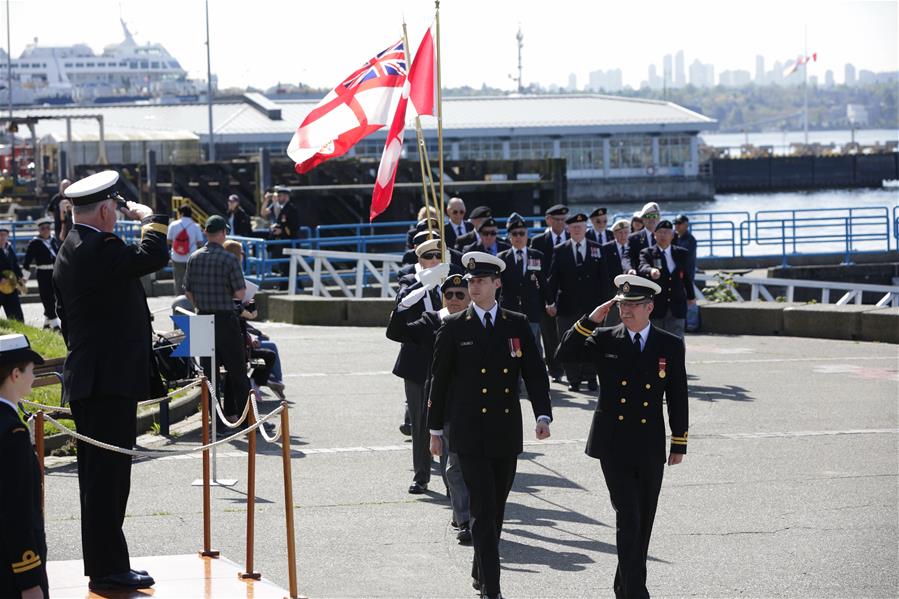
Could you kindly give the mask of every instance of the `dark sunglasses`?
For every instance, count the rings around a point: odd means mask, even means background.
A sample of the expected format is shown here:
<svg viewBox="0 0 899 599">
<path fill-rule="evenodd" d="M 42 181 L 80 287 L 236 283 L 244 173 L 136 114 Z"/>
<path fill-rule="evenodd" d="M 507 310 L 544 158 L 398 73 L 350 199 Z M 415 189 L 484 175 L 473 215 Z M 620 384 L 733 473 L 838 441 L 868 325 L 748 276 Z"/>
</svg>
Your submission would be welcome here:
<svg viewBox="0 0 899 599">
<path fill-rule="evenodd" d="M 459 291 L 444 291 L 444 297 L 449 300 L 450 299 L 464 300 L 466 295 L 465 292 Z"/>
<path fill-rule="evenodd" d="M 440 257 L 440 253 L 438 252 L 426 252 L 420 256 L 421 258 L 426 260 L 439 259 Z"/>
<path fill-rule="evenodd" d="M 527 232 L 524 230 L 514 230 L 509 232 L 509 235 L 513 237 L 519 237 L 526 236 Z"/>
<path fill-rule="evenodd" d="M 481 236 L 495 236 L 499 233 L 498 232 L 497 230 L 483 230 L 479 232 Z"/>
<path fill-rule="evenodd" d="M 452 214 L 464 214 L 465 212 L 465 210 L 461 210 L 458 209 L 454 210 L 450 210 L 449 212 Z"/>
</svg>

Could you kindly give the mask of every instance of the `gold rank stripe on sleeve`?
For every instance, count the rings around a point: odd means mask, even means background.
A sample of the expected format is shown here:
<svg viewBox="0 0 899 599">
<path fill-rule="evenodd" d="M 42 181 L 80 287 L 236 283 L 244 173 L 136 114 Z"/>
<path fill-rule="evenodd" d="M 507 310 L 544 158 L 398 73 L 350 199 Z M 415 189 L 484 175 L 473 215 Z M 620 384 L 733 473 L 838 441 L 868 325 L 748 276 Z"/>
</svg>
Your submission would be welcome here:
<svg viewBox="0 0 899 599">
<path fill-rule="evenodd" d="M 575 330 L 580 334 L 586 337 L 590 337 L 592 335 L 592 331 L 580 324 L 580 322 L 576 322 L 574 326 Z"/>
<path fill-rule="evenodd" d="M 167 235 L 168 230 L 168 226 L 164 224 L 158 223 L 149 223 L 141 227 L 142 235 L 147 233 L 151 231 L 159 233 L 163 235 Z"/>
<path fill-rule="evenodd" d="M 684 435 L 684 437 L 678 437 L 672 436 L 671 439 L 671 444 L 687 445 L 687 439 Z"/>
<path fill-rule="evenodd" d="M 22 557 L 22 561 L 18 562 L 12 564 L 12 569 L 14 574 L 20 574 L 41 566 L 41 560 L 38 554 L 34 551 L 28 550 L 23 553 Z"/>
</svg>

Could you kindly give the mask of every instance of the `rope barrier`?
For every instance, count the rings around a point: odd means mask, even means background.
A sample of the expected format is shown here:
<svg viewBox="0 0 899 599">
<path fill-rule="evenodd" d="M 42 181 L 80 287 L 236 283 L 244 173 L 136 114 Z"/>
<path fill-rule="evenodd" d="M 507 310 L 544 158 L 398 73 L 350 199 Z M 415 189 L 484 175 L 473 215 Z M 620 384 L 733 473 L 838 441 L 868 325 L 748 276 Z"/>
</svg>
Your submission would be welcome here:
<svg viewBox="0 0 899 599">
<path fill-rule="evenodd" d="M 211 443 L 183 450 L 168 451 L 164 450 L 139 450 L 127 449 L 105 443 L 81 434 L 70 429 L 52 417 L 45 415 L 45 419 L 59 429 L 62 433 L 84 442 L 113 452 L 136 457 L 171 456 L 184 455 L 201 451 L 230 442 L 249 433 L 254 430 L 260 429 L 266 421 L 281 413 L 286 408 L 282 405 L 264 416 L 251 426 L 230 436 Z"/>
<path fill-rule="evenodd" d="M 263 426 L 258 430 L 264 440 L 272 444 L 277 444 L 277 443 L 281 436 L 281 428 L 276 422 L 274 434 L 270 437 Z M 254 392 L 251 391 L 249 404 L 252 404 L 253 415 L 256 422 L 260 421 L 260 418 Z"/>
<path fill-rule="evenodd" d="M 218 415 L 221 422 L 228 428 L 234 429 L 243 424 L 246 419 L 250 409 L 249 404 L 252 397 L 252 390 L 248 396 L 248 400 L 244 407 L 243 413 L 237 421 L 233 423 L 231 423 L 222 411 L 220 404 L 217 400 L 212 402 L 215 406 Z"/>
<path fill-rule="evenodd" d="M 138 407 L 143 407 L 156 404 L 171 399 L 176 395 L 199 385 L 203 382 L 201 378 L 197 378 L 192 382 L 184 386 L 174 390 L 162 397 L 138 402 Z M 23 399 L 19 402 L 28 406 L 51 413 L 66 414 L 71 415 L 71 409 L 63 406 L 51 406 Z"/>
</svg>

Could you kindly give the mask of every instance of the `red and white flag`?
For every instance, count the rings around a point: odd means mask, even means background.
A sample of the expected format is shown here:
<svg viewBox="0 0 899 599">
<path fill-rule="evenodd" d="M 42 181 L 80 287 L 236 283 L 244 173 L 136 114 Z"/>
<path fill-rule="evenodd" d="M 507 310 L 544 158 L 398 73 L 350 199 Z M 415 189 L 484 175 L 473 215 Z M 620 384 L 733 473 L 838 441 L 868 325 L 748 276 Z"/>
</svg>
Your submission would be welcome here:
<svg viewBox="0 0 899 599">
<path fill-rule="evenodd" d="M 798 70 L 800 66 L 806 65 L 809 62 L 816 62 L 817 58 L 817 53 L 813 53 L 813 54 L 805 56 L 800 55 L 794 62 L 786 67 L 782 76 L 786 77 L 792 74 Z"/>
<path fill-rule="evenodd" d="M 397 168 L 403 147 L 406 110 L 410 99 L 418 115 L 429 114 L 436 115 L 437 110 L 436 93 L 436 53 L 431 28 L 425 34 L 415 55 L 399 100 L 387 138 L 378 171 L 373 193 L 370 211 L 370 222 L 385 211 L 391 202 Z"/>
<path fill-rule="evenodd" d="M 406 81 L 407 65 L 403 42 L 399 41 L 370 59 L 325 96 L 305 118 L 294 134 L 287 149 L 288 156 L 296 162 L 296 172 L 303 174 L 325 161 L 343 155 L 361 139 L 385 126 L 398 103 L 401 89 Z"/>
</svg>

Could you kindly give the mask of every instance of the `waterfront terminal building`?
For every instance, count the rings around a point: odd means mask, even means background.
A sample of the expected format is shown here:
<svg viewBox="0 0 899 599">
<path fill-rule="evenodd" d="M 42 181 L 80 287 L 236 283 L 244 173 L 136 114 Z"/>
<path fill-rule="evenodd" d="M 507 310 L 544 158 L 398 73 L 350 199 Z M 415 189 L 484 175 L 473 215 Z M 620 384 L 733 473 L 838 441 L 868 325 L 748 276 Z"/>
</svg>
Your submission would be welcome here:
<svg viewBox="0 0 899 599">
<path fill-rule="evenodd" d="M 710 197 L 713 192 L 711 180 L 700 171 L 698 133 L 716 128 L 716 121 L 670 102 L 591 94 L 487 97 L 450 97 L 444 99 L 444 149 L 447 160 L 505 160 L 563 158 L 566 162 L 569 199 L 681 199 Z M 15 110 L 15 117 L 32 117 L 38 149 L 52 173 L 61 149 L 66 151 L 67 171 L 79 164 L 142 162 L 147 150 L 155 149 L 158 164 L 194 162 L 205 154 L 209 128 L 207 106 L 201 103 L 163 104 L 142 103 L 83 106 L 29 107 Z M 315 105 L 316 100 L 272 100 L 260 94 L 252 93 L 213 104 L 213 128 L 217 160 L 254 156 L 264 147 L 274 159 L 286 157 L 285 150 L 294 130 Z M 347 157 L 379 160 L 386 135 L 386 128 L 360 142 Z M 429 154 L 434 163 L 437 157 L 437 136 L 433 118 L 424 124 Z M 417 154 L 414 130 L 406 131 L 406 155 L 414 160 Z"/>
</svg>

